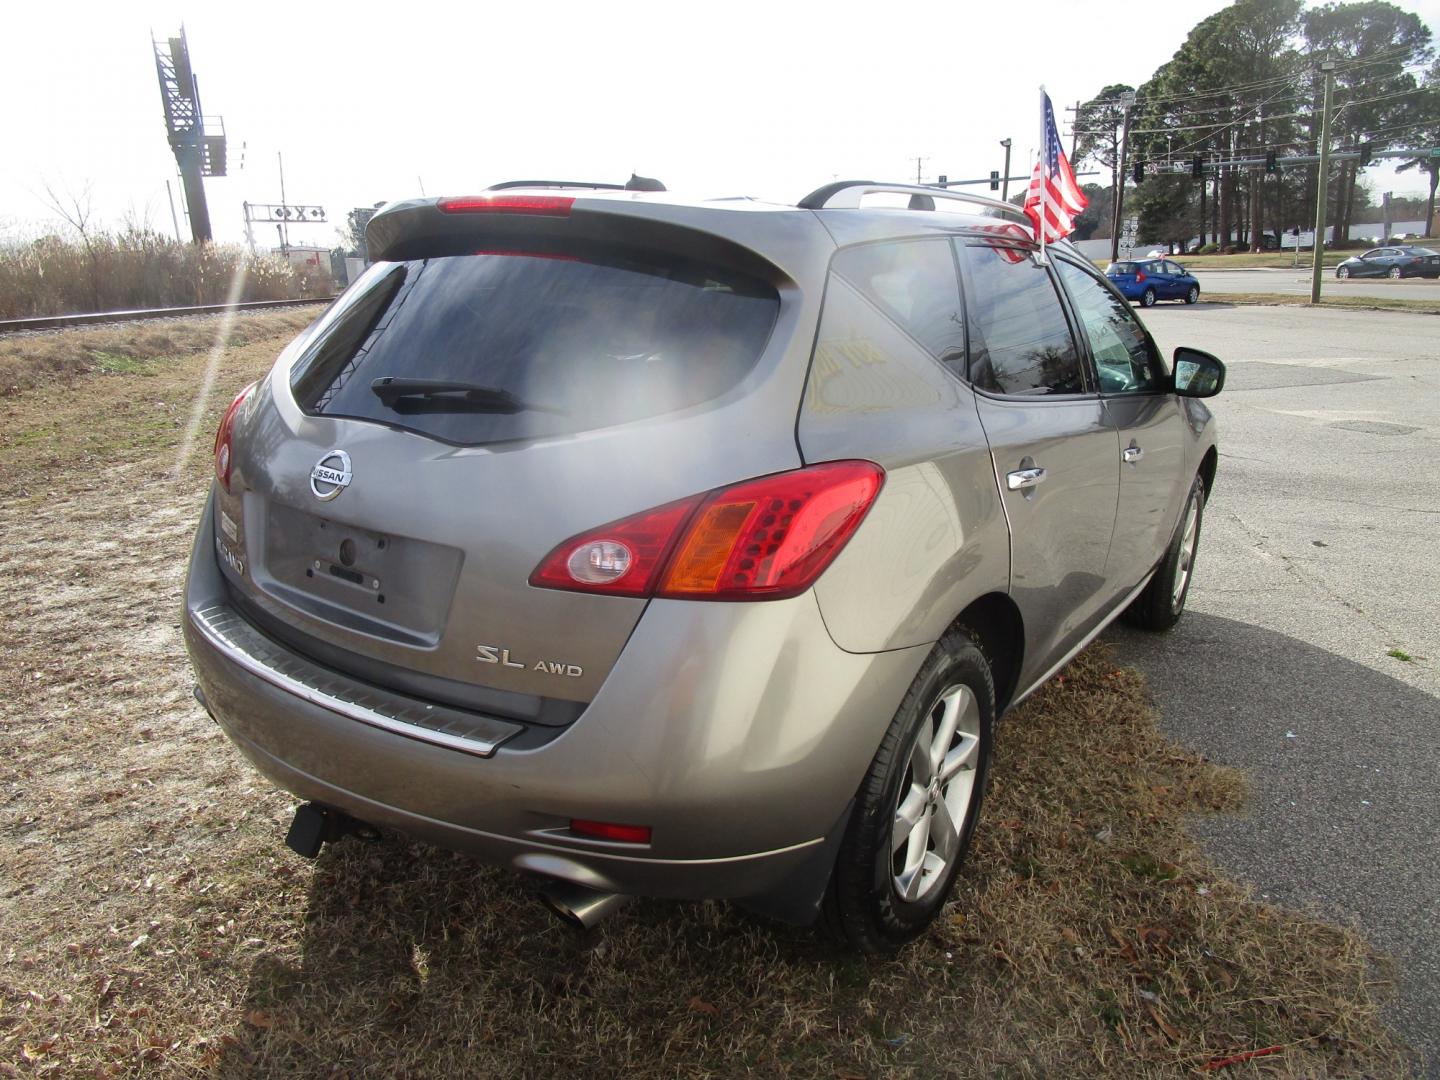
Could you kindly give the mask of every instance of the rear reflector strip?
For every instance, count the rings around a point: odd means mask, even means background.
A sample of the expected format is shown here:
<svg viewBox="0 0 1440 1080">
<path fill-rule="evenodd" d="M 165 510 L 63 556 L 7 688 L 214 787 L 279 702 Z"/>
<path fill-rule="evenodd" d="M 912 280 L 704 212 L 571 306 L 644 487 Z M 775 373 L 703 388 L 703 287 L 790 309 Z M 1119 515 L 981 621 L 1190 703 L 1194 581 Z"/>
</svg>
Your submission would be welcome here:
<svg viewBox="0 0 1440 1080">
<path fill-rule="evenodd" d="M 442 212 L 451 214 L 472 213 L 520 214 L 568 217 L 575 197 L 540 195 L 508 194 L 456 197 L 441 199 L 437 205 Z"/>
<path fill-rule="evenodd" d="M 579 835 L 618 842 L 638 844 L 649 844 L 651 840 L 651 828 L 647 826 L 618 824 L 580 819 L 571 819 L 570 830 Z"/>
</svg>

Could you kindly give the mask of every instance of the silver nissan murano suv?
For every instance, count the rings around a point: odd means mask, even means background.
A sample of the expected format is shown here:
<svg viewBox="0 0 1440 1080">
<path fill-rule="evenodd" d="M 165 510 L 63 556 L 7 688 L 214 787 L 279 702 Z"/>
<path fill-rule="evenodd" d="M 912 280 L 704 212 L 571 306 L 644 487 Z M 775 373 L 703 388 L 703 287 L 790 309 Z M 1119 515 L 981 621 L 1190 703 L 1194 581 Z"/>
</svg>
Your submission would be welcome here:
<svg viewBox="0 0 1440 1080">
<path fill-rule="evenodd" d="M 475 196 L 391 203 L 367 227 L 371 266 L 226 411 L 215 441 L 215 478 L 191 556 L 183 625 L 201 702 L 257 770 L 301 800 L 287 842 L 305 856 L 349 832 L 387 828 L 539 877 L 554 909 L 588 926 L 632 896 L 732 899 L 790 922 L 819 922 L 856 950 L 889 950 L 920 934 L 947 900 L 982 804 L 997 717 L 1039 686 L 1117 616 L 1163 631 L 1181 616 L 1217 458 L 1209 398 L 1223 387 L 1224 365 L 1206 353 L 1180 348 L 1168 363 L 1120 293 L 1066 243 L 1041 251 L 1016 207 L 938 189 L 842 181 L 789 206 L 560 183 L 507 184 Z"/>
</svg>

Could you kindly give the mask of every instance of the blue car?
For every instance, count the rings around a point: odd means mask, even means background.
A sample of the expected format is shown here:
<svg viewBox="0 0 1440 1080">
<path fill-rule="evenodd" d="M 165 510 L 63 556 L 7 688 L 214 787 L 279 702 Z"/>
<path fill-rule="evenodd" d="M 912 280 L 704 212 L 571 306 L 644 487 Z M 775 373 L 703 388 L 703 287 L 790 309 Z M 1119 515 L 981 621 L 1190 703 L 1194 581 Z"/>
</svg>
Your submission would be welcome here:
<svg viewBox="0 0 1440 1080">
<path fill-rule="evenodd" d="M 1150 259 L 1139 261 L 1124 261 L 1112 263 L 1107 269 L 1106 274 L 1111 283 L 1128 299 L 1137 300 L 1145 307 L 1150 307 L 1160 300 L 1182 300 L 1188 304 L 1197 303 L 1200 293 L 1199 282 L 1180 265 L 1165 259 Z"/>
</svg>

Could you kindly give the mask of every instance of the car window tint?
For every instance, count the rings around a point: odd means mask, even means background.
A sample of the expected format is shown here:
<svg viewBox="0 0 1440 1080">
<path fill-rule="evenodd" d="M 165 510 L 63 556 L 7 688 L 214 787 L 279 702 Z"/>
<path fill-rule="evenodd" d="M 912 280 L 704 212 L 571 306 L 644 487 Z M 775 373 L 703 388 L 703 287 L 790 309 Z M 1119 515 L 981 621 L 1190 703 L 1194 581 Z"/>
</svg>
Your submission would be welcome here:
<svg viewBox="0 0 1440 1080">
<path fill-rule="evenodd" d="M 493 252 L 377 264 L 344 308 L 317 331 L 291 371 L 291 388 L 306 412 L 376 421 L 463 445 L 568 434 L 662 414 L 710 400 L 733 388 L 757 363 L 777 316 L 780 301 L 773 287 L 722 269 L 650 256 L 559 256 Z M 371 386 L 380 377 L 459 383 L 494 392 L 494 401 L 461 388 L 381 399 Z"/>
<path fill-rule="evenodd" d="M 1079 394 L 1084 391 L 1077 349 L 1050 274 L 1024 250 L 989 244 L 976 244 L 962 249 L 968 270 L 966 302 L 971 331 L 969 380 L 982 390 L 1013 395 Z"/>
<path fill-rule="evenodd" d="M 1079 267 L 1057 259 L 1058 271 L 1066 286 L 1089 341 L 1102 393 L 1135 393 L 1159 389 L 1161 379 L 1146 335 L 1131 311 L 1129 304 L 1118 297 L 1099 279 Z"/>
<path fill-rule="evenodd" d="M 1172 275 L 1179 276 L 1183 276 L 1185 272 L 1179 265 L 1167 261 L 1165 264 L 1166 272 Z"/>
<path fill-rule="evenodd" d="M 835 258 L 831 268 L 877 306 L 888 317 L 957 374 L 964 376 L 965 335 L 955 263 L 950 244 L 944 239 L 862 245 L 840 251 Z"/>
<path fill-rule="evenodd" d="M 1125 275 L 1137 273 L 1138 265 L 1132 262 L 1119 262 L 1111 265 L 1108 272 Z"/>
</svg>

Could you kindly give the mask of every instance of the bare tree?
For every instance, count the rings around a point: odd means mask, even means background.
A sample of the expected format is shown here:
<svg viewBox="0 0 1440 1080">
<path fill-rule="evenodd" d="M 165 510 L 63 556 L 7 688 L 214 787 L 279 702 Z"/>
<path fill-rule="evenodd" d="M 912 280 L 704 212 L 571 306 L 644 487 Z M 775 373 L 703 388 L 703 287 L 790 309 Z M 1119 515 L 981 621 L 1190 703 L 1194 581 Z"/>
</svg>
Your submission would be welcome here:
<svg viewBox="0 0 1440 1080">
<path fill-rule="evenodd" d="M 86 253 L 88 274 L 93 310 L 101 310 L 99 258 L 95 243 L 96 231 L 93 224 L 92 183 L 87 180 L 78 194 L 67 186 L 63 193 L 58 193 L 48 181 L 43 184 L 44 192 L 43 200 L 48 208 L 78 234 Z"/>
</svg>

